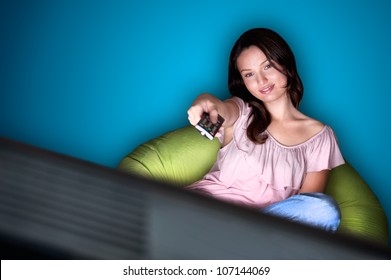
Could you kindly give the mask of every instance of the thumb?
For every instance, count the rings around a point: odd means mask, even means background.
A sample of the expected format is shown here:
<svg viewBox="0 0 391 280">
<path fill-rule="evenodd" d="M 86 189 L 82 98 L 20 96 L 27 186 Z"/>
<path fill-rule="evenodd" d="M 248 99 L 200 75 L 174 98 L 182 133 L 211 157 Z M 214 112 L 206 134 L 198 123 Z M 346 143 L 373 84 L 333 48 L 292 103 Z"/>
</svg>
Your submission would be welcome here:
<svg viewBox="0 0 391 280">
<path fill-rule="evenodd" d="M 216 109 L 212 109 L 209 113 L 209 117 L 212 123 L 215 123 L 213 124 L 217 123 L 218 119 L 218 113 Z"/>
</svg>

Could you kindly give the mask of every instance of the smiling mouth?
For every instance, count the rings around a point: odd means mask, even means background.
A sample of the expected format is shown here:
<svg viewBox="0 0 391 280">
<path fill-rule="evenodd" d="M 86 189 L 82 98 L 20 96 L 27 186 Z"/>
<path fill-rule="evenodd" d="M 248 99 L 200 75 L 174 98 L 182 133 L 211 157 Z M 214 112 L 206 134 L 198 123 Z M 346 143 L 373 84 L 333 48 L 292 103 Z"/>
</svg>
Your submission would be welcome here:
<svg viewBox="0 0 391 280">
<path fill-rule="evenodd" d="M 275 85 L 273 85 L 265 87 L 259 91 L 261 94 L 267 94 L 271 92 L 273 90 L 274 86 Z"/>
</svg>

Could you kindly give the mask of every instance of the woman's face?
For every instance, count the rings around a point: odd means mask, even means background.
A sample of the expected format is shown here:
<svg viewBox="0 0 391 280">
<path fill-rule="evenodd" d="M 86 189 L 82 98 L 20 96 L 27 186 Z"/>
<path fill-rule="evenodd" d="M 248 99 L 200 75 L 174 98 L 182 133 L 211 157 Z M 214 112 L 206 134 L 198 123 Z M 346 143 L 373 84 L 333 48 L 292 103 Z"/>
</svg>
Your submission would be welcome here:
<svg viewBox="0 0 391 280">
<path fill-rule="evenodd" d="M 237 67 L 240 73 L 246 87 L 252 95 L 266 104 L 287 96 L 286 86 L 287 82 L 287 77 L 283 73 L 276 69 L 279 65 L 274 62 L 275 67 L 272 66 L 262 51 L 257 46 L 251 46 L 243 51 L 242 51 L 237 60 Z"/>
</svg>

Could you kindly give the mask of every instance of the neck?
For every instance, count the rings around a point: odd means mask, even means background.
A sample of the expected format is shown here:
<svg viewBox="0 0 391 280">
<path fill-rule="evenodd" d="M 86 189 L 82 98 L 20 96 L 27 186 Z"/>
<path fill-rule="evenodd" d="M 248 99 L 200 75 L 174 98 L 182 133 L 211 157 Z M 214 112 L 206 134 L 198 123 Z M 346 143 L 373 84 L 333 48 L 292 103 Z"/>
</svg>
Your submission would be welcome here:
<svg viewBox="0 0 391 280">
<path fill-rule="evenodd" d="M 285 95 L 285 98 L 281 98 L 270 103 L 265 103 L 265 105 L 271 116 L 271 121 L 274 122 L 279 122 L 289 120 L 293 118 L 294 114 L 297 110 L 293 105 L 288 95 Z"/>
</svg>

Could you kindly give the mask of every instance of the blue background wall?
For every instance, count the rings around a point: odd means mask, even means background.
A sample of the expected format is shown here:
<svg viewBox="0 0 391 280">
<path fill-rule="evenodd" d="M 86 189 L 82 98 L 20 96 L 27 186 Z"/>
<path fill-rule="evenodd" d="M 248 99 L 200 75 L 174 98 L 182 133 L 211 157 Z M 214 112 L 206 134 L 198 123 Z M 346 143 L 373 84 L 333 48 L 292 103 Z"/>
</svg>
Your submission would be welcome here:
<svg viewBox="0 0 391 280">
<path fill-rule="evenodd" d="M 114 168 L 119 160 L 138 145 L 165 132 L 188 124 L 186 111 L 196 95 L 207 90 L 222 98 L 228 97 L 226 82 L 228 56 L 233 43 L 242 32 L 253 27 L 269 27 L 280 33 L 288 42 L 294 51 L 305 87 L 305 94 L 301 109 L 306 113 L 332 126 L 338 136 L 342 152 L 372 188 L 385 208 L 390 222 L 391 215 L 390 116 L 391 93 L 390 89 L 391 41 L 391 8 L 387 1 L 325 1 L 321 3 L 313 1 L 214 1 L 208 0 L 186 1 L 82 1 L 78 0 L 54 1 L 29 1 L 14 0 L 0 2 L 0 135 Z"/>
</svg>

